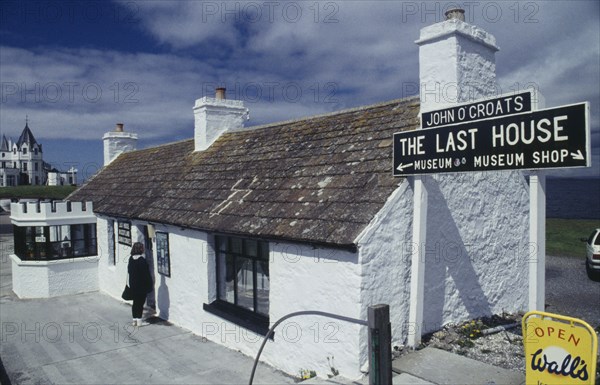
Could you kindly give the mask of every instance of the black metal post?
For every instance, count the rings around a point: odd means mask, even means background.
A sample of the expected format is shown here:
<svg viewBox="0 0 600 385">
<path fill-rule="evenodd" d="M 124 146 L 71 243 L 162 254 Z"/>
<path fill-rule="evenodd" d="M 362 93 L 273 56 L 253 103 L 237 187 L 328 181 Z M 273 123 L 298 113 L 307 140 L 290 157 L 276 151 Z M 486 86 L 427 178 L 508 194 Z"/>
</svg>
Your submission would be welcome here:
<svg viewBox="0 0 600 385">
<path fill-rule="evenodd" d="M 391 340 L 391 327 L 389 315 L 389 305 L 381 305 L 369 306 L 368 311 L 369 345 L 369 385 L 392 385 L 392 363 Z"/>
</svg>

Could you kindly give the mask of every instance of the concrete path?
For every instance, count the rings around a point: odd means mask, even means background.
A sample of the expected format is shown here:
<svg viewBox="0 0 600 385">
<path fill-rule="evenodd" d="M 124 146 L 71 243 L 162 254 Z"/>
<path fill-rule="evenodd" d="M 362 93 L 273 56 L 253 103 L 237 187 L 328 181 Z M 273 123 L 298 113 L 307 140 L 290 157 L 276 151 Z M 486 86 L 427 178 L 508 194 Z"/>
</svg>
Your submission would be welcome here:
<svg viewBox="0 0 600 385">
<path fill-rule="evenodd" d="M 46 299 L 20 300 L 12 292 L 11 261 L 8 256 L 12 250 L 12 238 L 3 231 L 0 240 L 0 379 L 1 385 L 15 384 L 247 384 L 254 359 L 216 344 L 156 318 L 154 323 L 140 328 L 131 327 L 131 306 L 99 292 Z M 295 384 L 294 378 L 261 363 L 257 368 L 254 384 Z M 0 225 L 6 230 L 6 215 L 0 214 Z M 2 366 L 8 377 L 3 379 Z"/>
<path fill-rule="evenodd" d="M 403 356 L 398 359 L 393 361 L 393 371 L 398 372 L 407 373 L 418 378 L 440 385 L 454 385 L 458 384 L 467 385 L 501 385 L 520 385 L 525 383 L 525 376 L 521 373 L 508 370 L 494 366 L 462 356 L 437 349 L 428 347 L 422 350 Z"/>
<path fill-rule="evenodd" d="M 315 378 L 301 382 L 302 385 L 368 385 L 370 380 L 366 377 L 359 381 L 353 381 L 340 377 L 335 377 L 327 380 L 323 379 Z M 435 385 L 430 382 L 423 380 L 406 373 L 400 374 L 394 374 L 392 385 Z"/>
</svg>

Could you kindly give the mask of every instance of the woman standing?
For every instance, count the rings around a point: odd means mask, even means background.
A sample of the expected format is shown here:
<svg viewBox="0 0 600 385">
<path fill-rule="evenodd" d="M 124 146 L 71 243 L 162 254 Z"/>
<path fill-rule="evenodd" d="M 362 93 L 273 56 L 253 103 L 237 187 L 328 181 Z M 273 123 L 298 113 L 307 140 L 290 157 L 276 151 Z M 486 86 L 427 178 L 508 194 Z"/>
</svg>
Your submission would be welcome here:
<svg viewBox="0 0 600 385">
<path fill-rule="evenodd" d="M 153 290 L 153 283 L 149 268 L 144 255 L 144 247 L 142 243 L 137 242 L 132 245 L 131 255 L 128 262 L 128 285 L 131 289 L 133 300 L 132 312 L 133 322 L 133 326 L 142 326 L 142 316 L 144 303 L 145 303 L 147 294 Z"/>
</svg>

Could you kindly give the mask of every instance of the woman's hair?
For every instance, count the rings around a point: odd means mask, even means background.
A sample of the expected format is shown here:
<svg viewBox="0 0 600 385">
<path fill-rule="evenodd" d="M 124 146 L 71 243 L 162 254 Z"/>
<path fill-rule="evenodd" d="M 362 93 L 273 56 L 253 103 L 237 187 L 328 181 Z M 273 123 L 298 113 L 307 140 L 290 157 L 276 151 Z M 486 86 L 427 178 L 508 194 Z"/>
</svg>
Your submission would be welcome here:
<svg viewBox="0 0 600 385">
<path fill-rule="evenodd" d="M 138 242 L 137 242 L 133 244 L 131 251 L 131 255 L 139 255 L 144 254 L 144 246 L 142 243 Z"/>
</svg>

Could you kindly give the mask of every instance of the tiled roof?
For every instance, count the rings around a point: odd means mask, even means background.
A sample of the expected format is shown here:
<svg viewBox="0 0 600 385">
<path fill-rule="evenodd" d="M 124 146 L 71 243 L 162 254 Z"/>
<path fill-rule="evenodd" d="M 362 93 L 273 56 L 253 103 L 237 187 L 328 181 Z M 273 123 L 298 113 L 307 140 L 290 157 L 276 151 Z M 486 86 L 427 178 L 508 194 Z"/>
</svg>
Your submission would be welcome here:
<svg viewBox="0 0 600 385">
<path fill-rule="evenodd" d="M 28 144 L 30 148 L 35 144 L 37 143 L 30 129 L 27 123 L 21 134 L 17 142 L 17 147 L 20 148 L 24 143 Z"/>
<path fill-rule="evenodd" d="M 394 132 L 415 129 L 418 125 L 419 98 L 409 98 L 337 113 L 263 126 L 224 134 L 204 152 L 194 152 L 194 140 L 189 140 L 122 154 L 68 198 L 74 201 L 93 201 L 95 212 L 107 215 L 175 225 L 208 231 L 314 243 L 353 249 L 356 238 L 375 216 L 400 182 L 392 176 L 392 140 Z"/>
<path fill-rule="evenodd" d="M 3 136 L 2 134 L 2 138 L 0 144 L 0 151 L 8 151 L 10 150 L 8 145 L 8 141 L 4 134 Z"/>
</svg>

